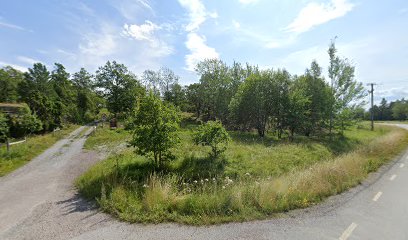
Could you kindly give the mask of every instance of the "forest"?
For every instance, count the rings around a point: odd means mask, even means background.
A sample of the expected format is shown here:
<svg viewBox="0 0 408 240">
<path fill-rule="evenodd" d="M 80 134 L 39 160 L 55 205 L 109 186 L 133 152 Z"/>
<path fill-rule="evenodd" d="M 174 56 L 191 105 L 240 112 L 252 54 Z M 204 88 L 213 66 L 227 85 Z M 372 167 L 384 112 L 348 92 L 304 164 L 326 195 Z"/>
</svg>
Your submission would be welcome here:
<svg viewBox="0 0 408 240">
<path fill-rule="evenodd" d="M 30 134 L 49 132 L 68 123 L 85 124 L 101 120 L 101 116 L 115 117 L 121 121 L 130 123 L 135 114 L 138 105 L 150 91 L 165 103 L 173 105 L 178 111 L 194 113 L 196 118 L 202 121 L 218 120 L 229 129 L 245 131 L 256 130 L 261 138 L 268 131 L 275 132 L 279 137 L 286 136 L 292 139 L 295 134 L 307 136 L 319 135 L 326 132 L 342 132 L 357 119 L 369 119 L 369 115 L 363 108 L 366 93 L 362 84 L 354 78 L 355 68 L 348 59 L 340 58 L 333 42 L 328 50 L 330 61 L 328 72 L 329 79 L 325 79 L 322 68 L 314 60 L 302 75 L 293 75 L 284 69 L 261 69 L 257 66 L 235 62 L 230 66 L 218 59 L 207 59 L 197 64 L 196 71 L 199 77 L 199 82 L 184 86 L 180 85 L 178 76 L 170 69 L 164 67 L 157 71 L 147 69 L 138 77 L 124 65 L 110 60 L 93 74 L 82 68 L 74 74 L 68 73 L 62 64 L 56 62 L 51 70 L 41 63 L 36 63 L 24 73 L 9 66 L 0 69 L 0 103 L 20 103 L 16 113 L 7 115 L 0 112 L 1 142 L 8 138 L 17 138 Z M 408 104 L 404 99 L 395 102 L 387 103 L 384 98 L 380 105 L 374 107 L 374 120 L 406 120 Z"/>
</svg>

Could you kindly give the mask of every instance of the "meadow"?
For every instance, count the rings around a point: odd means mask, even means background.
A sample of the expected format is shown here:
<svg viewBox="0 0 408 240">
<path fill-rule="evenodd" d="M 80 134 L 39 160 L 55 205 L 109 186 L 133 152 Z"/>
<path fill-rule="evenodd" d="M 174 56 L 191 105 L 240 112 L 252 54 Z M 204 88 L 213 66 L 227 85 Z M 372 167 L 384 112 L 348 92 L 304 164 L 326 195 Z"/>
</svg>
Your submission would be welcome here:
<svg viewBox="0 0 408 240">
<path fill-rule="evenodd" d="M 89 199 L 95 199 L 103 210 L 123 220 L 131 222 L 156 223 L 170 221 L 198 225 L 265 218 L 291 209 L 308 207 L 321 201 L 331 195 L 340 193 L 360 183 L 371 172 L 376 170 L 383 164 L 398 155 L 408 143 L 408 132 L 403 130 L 386 126 L 376 127 L 376 131 L 369 131 L 369 124 L 360 124 L 352 127 L 345 132 L 344 136 L 309 138 L 299 136 L 292 142 L 287 139 L 279 139 L 271 133 L 261 139 L 254 132 L 229 132 L 232 139 L 226 152 L 220 157 L 216 159 L 209 157 L 210 148 L 194 145 L 191 136 L 196 124 L 183 124 L 180 134 L 181 142 L 173 151 L 176 160 L 168 163 L 166 168 L 156 172 L 150 159 L 135 154 L 132 148 L 123 147 L 103 161 L 98 163 L 77 179 L 76 184 L 80 192 Z M 87 141 L 85 147 L 89 149 L 111 149 L 131 139 L 131 134 L 123 129 L 113 130 L 106 128 L 100 128 Z"/>
</svg>

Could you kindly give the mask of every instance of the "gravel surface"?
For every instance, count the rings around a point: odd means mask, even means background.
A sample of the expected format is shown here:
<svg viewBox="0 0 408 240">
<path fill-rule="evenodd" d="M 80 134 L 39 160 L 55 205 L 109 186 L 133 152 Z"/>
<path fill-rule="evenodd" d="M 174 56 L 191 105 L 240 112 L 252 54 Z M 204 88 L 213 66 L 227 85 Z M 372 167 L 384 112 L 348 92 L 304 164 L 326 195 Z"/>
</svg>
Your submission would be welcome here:
<svg viewBox="0 0 408 240">
<path fill-rule="evenodd" d="M 122 223 L 98 211 L 94 204 L 80 198 L 73 186 L 73 180 L 103 156 L 95 152 L 81 150 L 86 137 L 75 138 L 83 127 L 74 132 L 66 139 L 60 141 L 28 164 L 9 175 L 0 179 L 0 239 L 163 239 L 339 239 L 348 227 L 353 226 L 350 232 L 350 239 L 408 239 L 408 200 L 408 189 L 405 184 L 408 180 L 408 153 L 381 168 L 378 172 L 373 174 L 362 184 L 342 194 L 328 198 L 324 203 L 307 209 L 291 211 L 278 217 L 269 220 L 198 227 L 170 224 L 147 225 Z M 371 200 L 378 191 L 384 191 L 383 195 L 376 201 Z M 392 174 L 397 175 L 394 181 L 389 181 Z"/>
</svg>

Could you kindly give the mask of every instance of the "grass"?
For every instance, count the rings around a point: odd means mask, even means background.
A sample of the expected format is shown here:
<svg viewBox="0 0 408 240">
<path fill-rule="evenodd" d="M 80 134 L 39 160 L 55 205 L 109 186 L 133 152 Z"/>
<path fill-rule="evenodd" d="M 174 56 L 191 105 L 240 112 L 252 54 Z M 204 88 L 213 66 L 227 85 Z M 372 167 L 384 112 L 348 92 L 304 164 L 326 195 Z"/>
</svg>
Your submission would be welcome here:
<svg viewBox="0 0 408 240">
<path fill-rule="evenodd" d="M 120 129 L 111 130 L 107 125 L 103 128 L 99 127 L 93 132 L 91 137 L 89 137 L 85 143 L 84 148 L 87 149 L 91 150 L 96 150 L 100 148 L 107 148 L 114 147 L 129 140 L 131 135 L 128 131 L 124 131 L 126 130 L 120 128 Z"/>
<path fill-rule="evenodd" d="M 173 150 L 177 159 L 169 164 L 167 169 L 156 174 L 150 160 L 136 154 L 130 149 L 126 149 L 120 153 L 111 155 L 108 159 L 97 164 L 75 181 L 82 194 L 88 198 L 97 200 L 103 210 L 123 220 L 131 222 L 156 223 L 170 221 L 198 225 L 265 218 L 295 208 L 303 208 L 318 203 L 328 196 L 339 193 L 358 184 L 371 172 L 400 153 L 408 143 L 408 131 L 387 127 L 378 127 L 373 133 L 365 126 L 355 127 L 345 132 L 345 137 L 336 137 L 333 141 L 303 138 L 299 138 L 293 143 L 270 136 L 262 139 L 251 133 L 231 132 L 232 142 L 222 158 L 214 159 L 208 157 L 209 148 L 192 144 L 191 133 L 195 126 L 185 126 L 181 132 L 181 144 Z M 116 144 L 130 137 L 128 133 L 105 129 L 105 133 L 99 133 L 89 139 L 94 147 L 99 143 L 109 142 L 101 136 L 114 136 Z"/>
<path fill-rule="evenodd" d="M 5 145 L 0 147 L 0 177 L 5 175 L 9 173 L 22 166 L 51 146 L 56 142 L 71 132 L 79 126 L 76 125 L 70 125 L 60 131 L 55 132 L 42 135 L 35 135 L 31 137 L 28 137 L 26 142 L 19 144 L 10 146 L 10 152 L 8 153 Z"/>
</svg>

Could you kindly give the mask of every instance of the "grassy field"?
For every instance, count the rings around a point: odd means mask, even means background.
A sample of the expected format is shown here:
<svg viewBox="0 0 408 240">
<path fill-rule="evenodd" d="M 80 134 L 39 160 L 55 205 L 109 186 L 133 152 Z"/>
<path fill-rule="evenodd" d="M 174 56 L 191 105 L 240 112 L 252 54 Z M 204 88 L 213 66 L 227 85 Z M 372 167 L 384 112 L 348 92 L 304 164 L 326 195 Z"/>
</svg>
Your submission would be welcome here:
<svg viewBox="0 0 408 240">
<path fill-rule="evenodd" d="M 78 127 L 77 125 L 70 125 L 60 131 L 59 131 L 42 135 L 37 135 L 30 137 L 28 137 L 26 142 L 19 144 L 10 146 L 10 152 L 8 153 L 5 145 L 0 147 L 0 176 L 3 176 L 11 172 L 16 169 L 25 164 L 51 146 L 60 139 L 70 133 Z"/>
<path fill-rule="evenodd" d="M 293 143 L 286 140 L 279 140 L 272 136 L 268 136 L 262 139 L 253 133 L 230 132 L 232 141 L 223 157 L 215 160 L 208 157 L 209 148 L 192 144 L 191 136 L 194 126 L 183 127 L 180 133 L 181 144 L 173 150 L 177 159 L 170 163 L 167 169 L 159 173 L 154 173 L 150 161 L 144 157 L 138 156 L 129 148 L 122 151 L 97 164 L 77 180 L 77 186 L 82 194 L 91 199 L 96 199 L 102 209 L 124 220 L 132 222 L 159 222 L 172 221 L 199 225 L 264 218 L 274 214 L 296 208 L 306 207 L 316 203 L 330 195 L 339 193 L 361 182 L 369 172 L 376 170 L 379 166 L 401 152 L 408 142 L 408 131 L 386 127 L 379 127 L 373 132 L 369 131 L 367 126 L 354 127 L 345 132 L 344 138 L 337 136 L 333 141 L 302 138 L 298 138 Z M 97 133 L 88 140 L 86 146 L 91 149 L 100 146 L 112 146 L 130 139 L 130 134 L 122 130 L 99 129 Z"/>
</svg>

